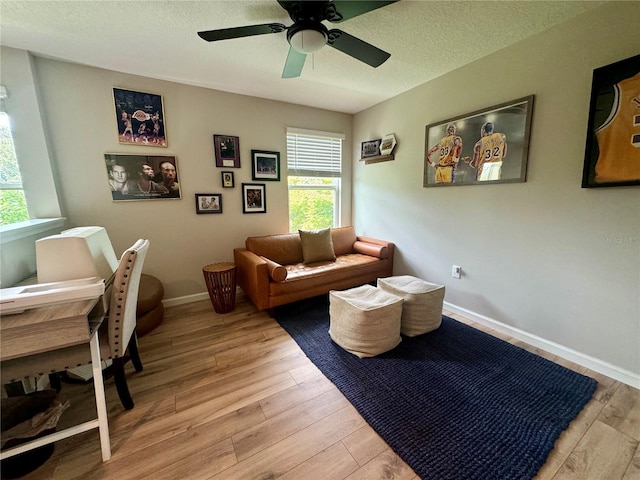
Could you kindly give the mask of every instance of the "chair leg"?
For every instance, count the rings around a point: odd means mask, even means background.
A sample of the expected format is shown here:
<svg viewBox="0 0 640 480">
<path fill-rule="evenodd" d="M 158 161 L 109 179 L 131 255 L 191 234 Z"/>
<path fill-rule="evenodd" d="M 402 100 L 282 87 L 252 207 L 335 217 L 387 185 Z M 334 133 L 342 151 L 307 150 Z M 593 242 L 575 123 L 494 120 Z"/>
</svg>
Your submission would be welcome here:
<svg viewBox="0 0 640 480">
<path fill-rule="evenodd" d="M 124 368 L 125 360 L 121 357 L 113 358 L 113 367 L 114 379 L 119 397 L 125 409 L 129 410 L 133 408 L 134 404 L 129 391 L 126 379 Z"/>
<path fill-rule="evenodd" d="M 51 388 L 55 389 L 58 394 L 61 390 L 61 378 L 60 380 L 61 373 L 59 372 L 55 372 L 57 373 L 52 373 L 48 375 Z"/>
<path fill-rule="evenodd" d="M 135 332 L 133 332 L 128 345 L 128 349 L 131 360 L 136 372 L 139 372 L 143 370 L 143 366 L 139 354 L 137 342 L 137 336 Z"/>
</svg>

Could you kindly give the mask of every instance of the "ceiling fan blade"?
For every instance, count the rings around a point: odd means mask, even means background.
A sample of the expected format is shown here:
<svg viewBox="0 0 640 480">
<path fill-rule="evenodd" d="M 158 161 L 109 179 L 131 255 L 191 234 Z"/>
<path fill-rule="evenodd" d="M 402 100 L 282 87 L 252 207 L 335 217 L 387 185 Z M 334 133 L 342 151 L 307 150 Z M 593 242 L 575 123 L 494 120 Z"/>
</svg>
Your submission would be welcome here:
<svg viewBox="0 0 640 480">
<path fill-rule="evenodd" d="M 337 29 L 331 29 L 329 33 L 327 44 L 375 68 L 379 66 L 389 58 L 390 54 L 374 46 L 347 33 Z"/>
<path fill-rule="evenodd" d="M 282 32 L 287 28 L 285 25 L 276 23 L 271 23 L 267 24 L 263 24 L 250 26 L 238 27 L 198 32 L 198 35 L 203 39 L 210 42 L 221 40 L 238 38 L 257 35 L 276 33 Z"/>
<path fill-rule="evenodd" d="M 338 16 L 343 18 L 334 20 L 330 18 L 326 18 L 333 23 L 339 23 L 343 21 L 385 6 L 396 2 L 399 0 L 383 0 L 379 1 L 371 0 L 363 0 L 359 1 L 349 0 L 335 0 L 331 3 L 338 14 Z"/>
<path fill-rule="evenodd" d="M 300 76 L 306 59 L 306 54 L 299 52 L 293 48 L 290 47 L 283 72 L 282 74 L 282 78 L 294 78 Z"/>
</svg>

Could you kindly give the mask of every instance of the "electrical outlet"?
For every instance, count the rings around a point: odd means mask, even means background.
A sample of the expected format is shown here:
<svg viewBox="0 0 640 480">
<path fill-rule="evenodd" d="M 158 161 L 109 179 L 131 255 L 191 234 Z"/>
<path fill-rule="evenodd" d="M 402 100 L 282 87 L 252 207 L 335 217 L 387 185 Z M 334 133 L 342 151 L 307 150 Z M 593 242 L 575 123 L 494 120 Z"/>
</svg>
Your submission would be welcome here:
<svg viewBox="0 0 640 480">
<path fill-rule="evenodd" d="M 461 267 L 457 265 L 453 265 L 452 268 L 452 277 L 455 278 L 460 279 L 461 277 Z"/>
</svg>

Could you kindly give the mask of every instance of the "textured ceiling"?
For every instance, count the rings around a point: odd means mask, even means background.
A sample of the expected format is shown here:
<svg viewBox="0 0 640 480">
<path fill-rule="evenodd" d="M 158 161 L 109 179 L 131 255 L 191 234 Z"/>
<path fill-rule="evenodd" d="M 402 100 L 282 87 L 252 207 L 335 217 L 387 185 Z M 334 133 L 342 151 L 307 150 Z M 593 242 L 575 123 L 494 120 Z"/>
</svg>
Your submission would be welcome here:
<svg viewBox="0 0 640 480">
<path fill-rule="evenodd" d="M 339 28 L 390 53 L 392 58 L 375 69 L 327 46 L 307 59 L 301 78 L 280 79 L 288 50 L 285 33 L 273 34 L 208 43 L 197 37 L 197 31 L 274 22 L 291 25 L 288 15 L 274 0 L 252 1 L 168 1 L 146 0 L 112 1 L 24 1 L 2 0 L 0 4 L 0 44 L 27 50 L 34 54 L 113 70 L 221 90 L 350 113 L 355 113 L 580 14 L 603 3 L 590 1 L 420 1 L 404 0 L 338 24 L 324 23 L 330 28 Z"/>
</svg>

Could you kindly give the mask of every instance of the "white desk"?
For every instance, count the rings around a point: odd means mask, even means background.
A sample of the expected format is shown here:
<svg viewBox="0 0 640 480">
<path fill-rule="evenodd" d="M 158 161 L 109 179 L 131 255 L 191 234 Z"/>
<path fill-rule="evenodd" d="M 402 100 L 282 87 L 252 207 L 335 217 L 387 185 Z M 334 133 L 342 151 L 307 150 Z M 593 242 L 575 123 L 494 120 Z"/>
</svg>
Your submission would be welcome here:
<svg viewBox="0 0 640 480">
<path fill-rule="evenodd" d="M 7 315 L 0 317 L 0 362 L 14 359 L 76 345 L 90 344 L 97 414 L 97 419 L 92 420 L 0 452 L 0 460 L 95 428 L 99 429 L 103 461 L 109 460 L 111 453 L 106 405 L 100 355 L 99 342 L 97 331 L 104 317 L 104 309 L 99 297 L 89 300 L 85 300 L 32 309 L 16 315 Z"/>
</svg>

